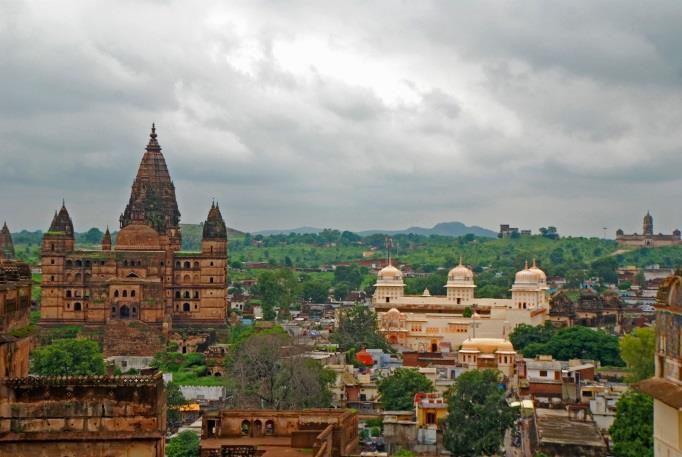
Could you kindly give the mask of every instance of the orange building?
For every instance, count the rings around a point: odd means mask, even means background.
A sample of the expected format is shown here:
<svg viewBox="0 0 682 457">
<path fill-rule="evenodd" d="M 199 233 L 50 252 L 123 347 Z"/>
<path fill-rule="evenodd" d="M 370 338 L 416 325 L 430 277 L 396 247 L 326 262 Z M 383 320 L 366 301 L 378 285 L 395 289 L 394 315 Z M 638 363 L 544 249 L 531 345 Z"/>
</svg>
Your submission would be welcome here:
<svg viewBox="0 0 682 457">
<path fill-rule="evenodd" d="M 72 220 L 64 204 L 54 217 L 48 232 L 43 236 L 42 255 L 42 282 L 41 323 L 46 325 L 63 324 L 104 324 L 109 320 L 137 320 L 154 325 L 222 325 L 225 321 L 227 306 L 227 229 L 218 205 L 212 204 L 204 225 L 200 252 L 181 252 L 180 217 L 173 184 L 153 125 L 150 138 L 133 184 L 129 202 L 120 218 L 120 228 L 114 244 L 108 228 L 103 238 L 100 250 L 76 250 Z"/>
</svg>

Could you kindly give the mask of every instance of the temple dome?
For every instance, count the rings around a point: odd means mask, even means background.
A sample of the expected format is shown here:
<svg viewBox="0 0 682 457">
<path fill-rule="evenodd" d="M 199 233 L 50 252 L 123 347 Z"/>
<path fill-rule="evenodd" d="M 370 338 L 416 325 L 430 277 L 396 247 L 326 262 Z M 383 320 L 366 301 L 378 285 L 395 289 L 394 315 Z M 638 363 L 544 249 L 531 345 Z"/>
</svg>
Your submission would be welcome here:
<svg viewBox="0 0 682 457">
<path fill-rule="evenodd" d="M 138 223 L 134 223 L 124 227 L 118 234 L 116 240 L 116 250 L 161 250 L 160 244 L 159 235 L 154 229 L 147 225 Z"/>
</svg>

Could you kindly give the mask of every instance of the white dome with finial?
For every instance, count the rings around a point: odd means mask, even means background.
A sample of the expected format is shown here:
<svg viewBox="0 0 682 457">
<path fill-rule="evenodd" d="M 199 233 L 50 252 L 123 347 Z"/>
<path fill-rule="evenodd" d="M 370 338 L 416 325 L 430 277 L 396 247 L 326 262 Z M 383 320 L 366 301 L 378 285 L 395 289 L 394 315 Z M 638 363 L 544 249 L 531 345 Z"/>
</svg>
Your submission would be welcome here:
<svg viewBox="0 0 682 457">
<path fill-rule="evenodd" d="M 380 270 L 378 274 L 378 280 L 398 281 L 402 281 L 402 272 L 397 268 L 390 264 L 389 265 Z"/>
<path fill-rule="evenodd" d="M 537 267 L 535 259 L 533 259 L 533 261 L 532 265 L 529 269 L 529 271 L 533 272 L 536 276 L 541 284 L 546 284 L 547 277 L 543 270 Z"/>
<path fill-rule="evenodd" d="M 460 258 L 459 264 L 450 270 L 448 274 L 448 284 L 453 285 L 473 285 L 474 281 L 474 276 L 473 271 L 462 264 L 462 258 Z"/>
<path fill-rule="evenodd" d="M 537 285 L 539 280 L 537 274 L 529 269 L 527 261 L 526 261 L 524 269 L 516 273 L 515 277 L 514 286 L 528 286 Z"/>
</svg>

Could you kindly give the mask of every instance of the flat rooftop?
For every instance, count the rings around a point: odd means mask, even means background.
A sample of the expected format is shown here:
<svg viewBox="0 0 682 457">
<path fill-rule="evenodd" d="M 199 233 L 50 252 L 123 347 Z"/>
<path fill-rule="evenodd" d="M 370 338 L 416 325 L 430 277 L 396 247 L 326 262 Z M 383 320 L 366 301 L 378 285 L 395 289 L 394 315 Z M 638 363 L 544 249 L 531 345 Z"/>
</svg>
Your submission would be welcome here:
<svg viewBox="0 0 682 457">
<path fill-rule="evenodd" d="M 595 424 L 591 422 L 569 420 L 567 412 L 563 409 L 559 410 L 536 408 L 537 427 L 541 443 L 548 443 L 574 445 L 592 447 L 606 447 L 606 446 Z"/>
</svg>

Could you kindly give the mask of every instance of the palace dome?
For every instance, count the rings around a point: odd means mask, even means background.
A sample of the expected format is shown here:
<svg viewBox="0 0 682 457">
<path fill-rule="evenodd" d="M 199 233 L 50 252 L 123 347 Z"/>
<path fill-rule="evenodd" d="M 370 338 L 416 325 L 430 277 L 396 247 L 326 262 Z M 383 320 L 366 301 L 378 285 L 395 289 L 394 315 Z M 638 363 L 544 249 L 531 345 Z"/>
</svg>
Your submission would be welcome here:
<svg viewBox="0 0 682 457">
<path fill-rule="evenodd" d="M 499 351 L 508 352 L 514 352 L 513 344 L 507 340 L 496 338 L 469 338 L 462 343 L 461 350 L 478 351 L 483 354 L 493 354 Z"/>
<path fill-rule="evenodd" d="M 160 244 L 159 235 L 153 228 L 144 224 L 134 223 L 126 226 L 117 234 L 115 250 L 161 250 Z"/>
<path fill-rule="evenodd" d="M 378 280 L 402 280 L 402 272 L 398 269 L 392 265 L 388 265 L 379 271 L 378 276 Z"/>
<path fill-rule="evenodd" d="M 545 284 L 547 279 L 546 275 L 543 270 L 542 270 L 536 266 L 535 260 L 534 259 L 533 264 L 529 270 L 535 274 L 540 282 Z"/>
<path fill-rule="evenodd" d="M 460 282 L 473 283 L 473 273 L 470 269 L 463 265 L 460 260 L 460 264 L 450 270 L 448 274 L 448 281 Z"/>
<path fill-rule="evenodd" d="M 539 279 L 538 275 L 534 272 L 528 269 L 527 264 L 524 269 L 516 273 L 514 285 L 525 284 L 532 284 L 534 285 L 538 283 Z"/>
</svg>

